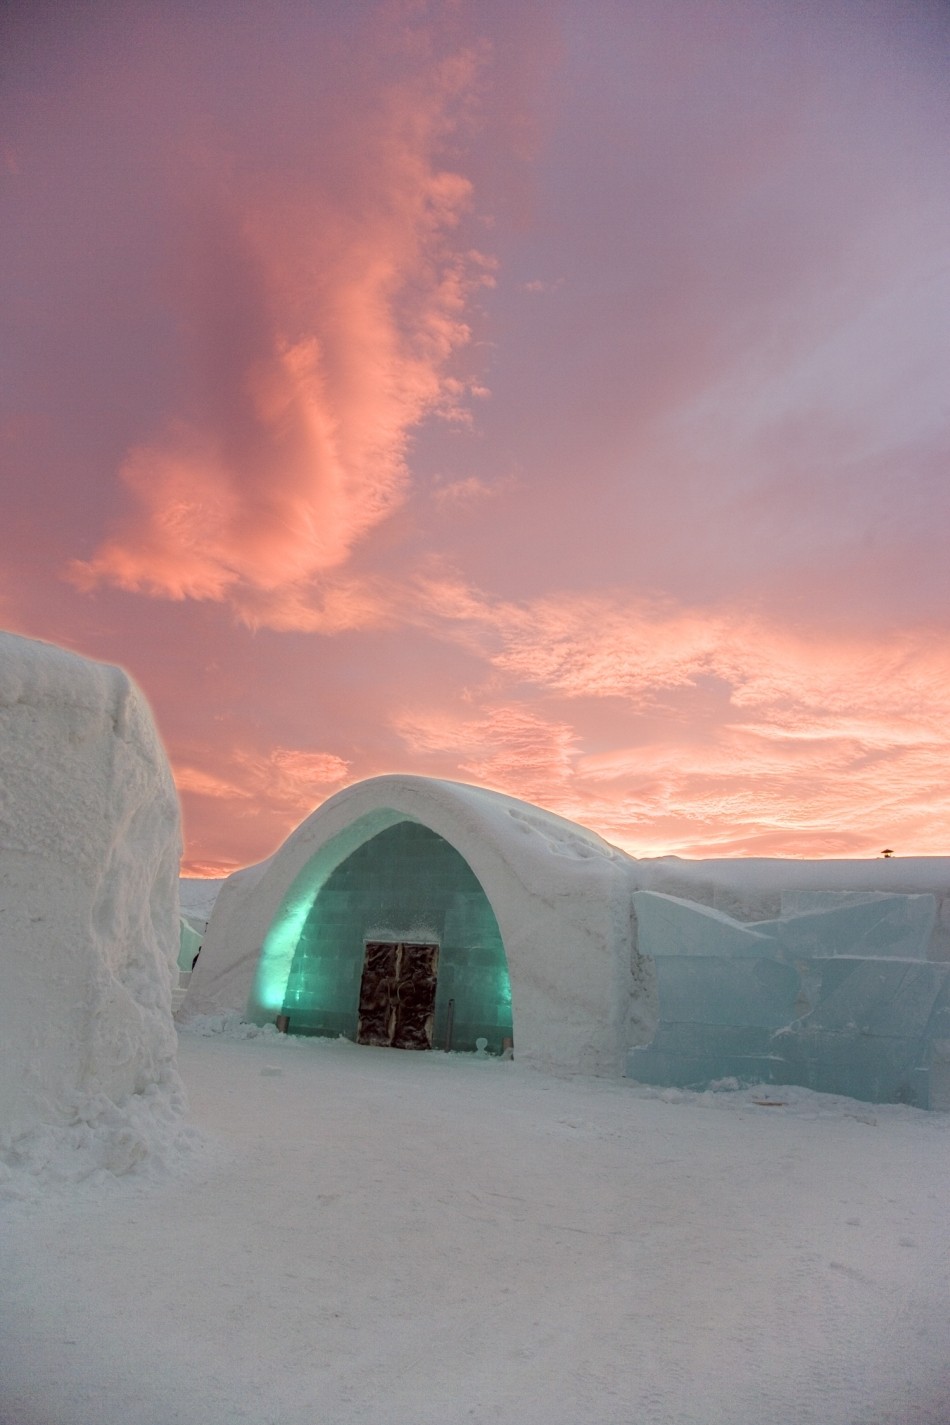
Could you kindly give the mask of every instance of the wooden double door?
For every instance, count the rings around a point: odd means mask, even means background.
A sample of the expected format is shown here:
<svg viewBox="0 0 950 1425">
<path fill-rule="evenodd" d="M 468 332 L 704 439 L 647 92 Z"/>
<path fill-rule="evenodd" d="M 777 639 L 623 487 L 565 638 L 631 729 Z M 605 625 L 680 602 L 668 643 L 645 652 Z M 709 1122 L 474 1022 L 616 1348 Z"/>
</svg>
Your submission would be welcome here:
<svg viewBox="0 0 950 1425">
<path fill-rule="evenodd" d="M 411 1049 L 430 1049 L 432 1045 L 439 949 L 437 944 L 371 941 L 366 943 L 360 992 L 357 1043 Z"/>
</svg>

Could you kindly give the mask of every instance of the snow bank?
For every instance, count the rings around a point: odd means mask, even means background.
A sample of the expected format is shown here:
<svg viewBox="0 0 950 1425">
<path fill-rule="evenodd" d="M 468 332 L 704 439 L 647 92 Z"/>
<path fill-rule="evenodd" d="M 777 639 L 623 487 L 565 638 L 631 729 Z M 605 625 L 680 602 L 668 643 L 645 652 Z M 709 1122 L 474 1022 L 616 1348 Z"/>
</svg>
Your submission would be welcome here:
<svg viewBox="0 0 950 1425">
<path fill-rule="evenodd" d="M 235 872 L 223 882 L 213 903 L 200 957 L 190 977 L 185 1005 L 178 1017 L 180 1023 L 189 1024 L 197 1017 L 244 1013 L 260 952 L 260 939 L 252 949 L 250 959 L 237 948 L 241 943 L 246 896 L 257 884 L 270 862 L 268 860 Z"/>
<path fill-rule="evenodd" d="M 182 1109 L 170 988 L 179 944 L 178 881 L 180 834 L 177 798 L 166 758 L 145 700 L 122 670 L 94 663 L 53 646 L 2 633 L 0 645 L 0 1165 L 67 1178 L 101 1169 L 122 1173 L 170 1142 L 170 1125 Z"/>
<path fill-rule="evenodd" d="M 181 914 L 191 922 L 201 922 L 203 929 L 208 925 L 217 896 L 226 878 L 205 878 L 183 877 L 179 879 L 179 890 Z"/>
</svg>

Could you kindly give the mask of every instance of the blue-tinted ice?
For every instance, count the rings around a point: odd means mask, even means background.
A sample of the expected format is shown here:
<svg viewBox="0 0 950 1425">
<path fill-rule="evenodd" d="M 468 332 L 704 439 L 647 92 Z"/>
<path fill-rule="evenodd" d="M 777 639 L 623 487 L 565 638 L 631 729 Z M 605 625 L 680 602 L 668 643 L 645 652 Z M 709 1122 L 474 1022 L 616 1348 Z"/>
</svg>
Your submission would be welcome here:
<svg viewBox="0 0 950 1425">
<path fill-rule="evenodd" d="M 629 1051 L 626 1074 L 640 1082 L 699 1088 L 722 1079 L 796 1084 L 876 1102 L 906 1102 L 925 1107 L 945 1107 L 946 1045 L 950 1038 L 950 966 L 926 959 L 937 907 L 933 895 L 820 892 L 785 892 L 779 918 L 746 924 L 702 905 L 651 891 L 634 892 L 639 953 L 655 961 L 659 996 L 659 1025 L 651 1045 Z"/>
</svg>

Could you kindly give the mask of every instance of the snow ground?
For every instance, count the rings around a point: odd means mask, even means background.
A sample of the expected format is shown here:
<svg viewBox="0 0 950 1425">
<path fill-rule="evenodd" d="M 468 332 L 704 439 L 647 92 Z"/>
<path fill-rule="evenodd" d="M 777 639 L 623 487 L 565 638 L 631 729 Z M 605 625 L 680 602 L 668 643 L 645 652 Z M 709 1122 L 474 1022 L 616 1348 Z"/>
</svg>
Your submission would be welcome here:
<svg viewBox="0 0 950 1425">
<path fill-rule="evenodd" d="M 0 1418 L 4 1425 L 437 1425 L 581 1425 L 946 1425 L 950 1418 L 950 1226 L 947 1211 L 950 1117 L 813 1095 L 799 1089 L 693 1095 L 614 1082 L 549 1077 L 510 1062 L 362 1048 L 343 1042 L 190 1033 L 181 1035 L 180 1066 L 191 1100 L 191 1124 L 172 1172 L 141 1166 L 120 1179 L 105 1174 L 0 1207 Z"/>
</svg>

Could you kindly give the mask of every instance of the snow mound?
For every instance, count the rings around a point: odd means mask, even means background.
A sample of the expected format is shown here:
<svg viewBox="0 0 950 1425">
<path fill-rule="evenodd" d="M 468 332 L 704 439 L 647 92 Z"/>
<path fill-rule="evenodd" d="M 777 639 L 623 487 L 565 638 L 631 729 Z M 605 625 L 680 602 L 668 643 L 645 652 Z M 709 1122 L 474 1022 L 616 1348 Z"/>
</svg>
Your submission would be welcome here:
<svg viewBox="0 0 950 1425">
<path fill-rule="evenodd" d="M 98 1171 L 126 1174 L 153 1152 L 159 1156 L 169 1148 L 184 1102 L 176 1065 L 177 1039 L 171 1015 L 171 988 L 179 941 L 178 891 L 179 809 L 170 770 L 147 704 L 123 670 L 94 663 L 56 647 L 0 633 L 0 1163 L 11 1174 L 70 1179 Z"/>
<path fill-rule="evenodd" d="M 246 1022 L 238 1012 L 216 1014 L 197 1014 L 189 1018 L 186 1022 L 179 1025 L 179 1033 L 207 1037 L 219 1035 L 229 1039 L 248 1039 L 260 1037 L 271 1037 L 286 1043 L 298 1043 L 289 1036 L 279 1034 L 275 1025 L 269 1024 L 261 1026 Z"/>
<path fill-rule="evenodd" d="M 179 882 L 181 913 L 191 921 L 200 921 L 206 926 L 210 919 L 217 896 L 226 878 L 207 879 L 190 877 L 182 877 Z"/>
<path fill-rule="evenodd" d="M 84 1190 L 97 1198 L 103 1190 L 124 1183 L 143 1188 L 191 1173 L 208 1157 L 209 1143 L 203 1133 L 182 1123 L 186 1100 L 182 1091 L 168 1093 L 163 1085 L 155 1085 L 119 1105 L 104 1097 L 88 1101 L 83 1112 L 69 1125 L 40 1125 L 9 1142 L 0 1161 L 0 1203 L 39 1203 L 65 1191 L 71 1197 Z"/>
</svg>

